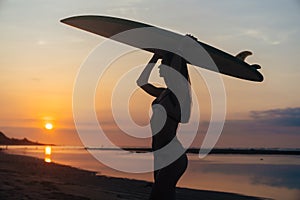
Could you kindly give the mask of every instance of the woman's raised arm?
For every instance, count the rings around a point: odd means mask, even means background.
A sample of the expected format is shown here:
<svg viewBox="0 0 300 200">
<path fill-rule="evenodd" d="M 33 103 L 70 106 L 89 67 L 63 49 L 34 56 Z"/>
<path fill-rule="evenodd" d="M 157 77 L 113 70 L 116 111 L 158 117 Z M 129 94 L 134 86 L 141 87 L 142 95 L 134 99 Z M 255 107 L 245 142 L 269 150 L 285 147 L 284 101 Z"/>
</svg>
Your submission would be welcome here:
<svg viewBox="0 0 300 200">
<path fill-rule="evenodd" d="M 136 82 L 138 86 L 142 88 L 144 91 L 153 96 L 158 97 L 164 89 L 165 88 L 158 88 L 148 82 L 151 72 L 159 58 L 161 58 L 156 54 L 155 53 L 148 63 L 139 77 Z"/>
</svg>

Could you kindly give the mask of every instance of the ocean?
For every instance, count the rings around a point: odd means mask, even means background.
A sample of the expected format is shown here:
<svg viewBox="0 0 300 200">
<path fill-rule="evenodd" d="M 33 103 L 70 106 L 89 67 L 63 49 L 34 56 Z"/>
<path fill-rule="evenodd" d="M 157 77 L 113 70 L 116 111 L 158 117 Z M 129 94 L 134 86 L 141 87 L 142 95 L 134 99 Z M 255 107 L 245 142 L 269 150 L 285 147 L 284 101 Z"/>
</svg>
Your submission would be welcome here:
<svg viewBox="0 0 300 200">
<path fill-rule="evenodd" d="M 199 159 L 198 154 L 188 154 L 189 163 L 187 170 L 177 185 L 179 187 L 237 193 L 246 195 L 263 197 L 275 199 L 296 200 L 300 199 L 300 155 L 265 155 L 211 154 L 203 159 Z M 45 162 L 53 162 L 93 171 L 100 175 L 125 178 L 152 181 L 152 172 L 142 173 L 128 173 L 119 171 L 111 168 L 103 164 L 93 157 L 91 153 L 97 156 L 104 155 L 111 158 L 121 168 L 126 168 L 133 161 L 139 159 L 143 159 L 147 165 L 152 158 L 147 154 L 126 152 L 115 150 L 91 149 L 89 151 L 82 147 L 76 146 L 53 146 L 45 148 L 45 146 L 1 146 L 2 149 L 7 149 L 6 151 L 10 153 L 37 157 L 45 160 Z M 131 162 L 123 162 L 123 158 L 131 160 Z"/>
</svg>

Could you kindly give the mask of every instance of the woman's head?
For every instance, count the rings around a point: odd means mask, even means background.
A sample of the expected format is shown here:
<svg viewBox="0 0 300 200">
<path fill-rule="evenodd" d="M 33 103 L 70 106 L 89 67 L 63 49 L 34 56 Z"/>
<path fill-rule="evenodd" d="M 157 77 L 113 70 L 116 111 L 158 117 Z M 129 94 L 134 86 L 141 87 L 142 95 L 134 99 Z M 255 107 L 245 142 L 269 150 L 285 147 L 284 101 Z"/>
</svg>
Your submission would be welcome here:
<svg viewBox="0 0 300 200">
<path fill-rule="evenodd" d="M 178 72 L 189 82 L 190 82 L 189 75 L 187 67 L 187 63 L 186 60 L 179 56 L 173 53 L 171 53 L 169 52 L 163 56 L 161 63 L 162 65 L 158 68 L 160 68 L 160 76 L 164 77 L 164 78 L 168 75 L 167 71 L 167 67 L 170 67 L 174 69 Z"/>
</svg>

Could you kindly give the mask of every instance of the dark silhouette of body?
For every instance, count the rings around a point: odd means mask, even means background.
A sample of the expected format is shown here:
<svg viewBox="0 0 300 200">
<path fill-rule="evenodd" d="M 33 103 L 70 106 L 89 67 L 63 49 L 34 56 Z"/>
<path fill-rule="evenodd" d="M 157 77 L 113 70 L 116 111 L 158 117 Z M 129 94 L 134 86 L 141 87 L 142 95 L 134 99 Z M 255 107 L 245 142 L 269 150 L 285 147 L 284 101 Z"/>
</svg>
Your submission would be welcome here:
<svg viewBox="0 0 300 200">
<path fill-rule="evenodd" d="M 158 55 L 154 54 L 137 81 L 137 83 L 144 91 L 153 96 L 156 97 L 152 104 L 153 113 L 150 121 L 152 132 L 152 150 L 154 151 L 154 182 L 149 200 L 175 200 L 175 191 L 177 182 L 186 170 L 188 161 L 184 150 L 177 138 L 176 134 L 179 123 L 189 121 L 191 100 L 189 86 L 189 84 L 181 84 L 175 76 L 168 70 L 175 69 L 186 82 L 189 83 L 189 78 L 186 61 L 180 57 L 171 53 L 167 53 L 162 59 L 162 63 L 159 67 L 160 76 L 164 78 L 167 88 L 158 88 L 148 82 L 150 74 L 155 64 L 160 58 Z M 165 159 L 164 155 L 160 155 L 155 153 L 158 150 L 168 145 L 171 141 L 175 143 L 176 148 L 182 148 L 182 154 L 173 162 L 159 169 L 159 162 Z M 181 100 L 174 92 L 174 87 L 178 87 L 178 91 L 184 91 L 181 95 Z M 165 113 L 165 120 L 162 120 L 163 113 Z M 166 112 L 162 112 L 162 107 Z M 185 107 L 181 105 L 185 103 Z M 164 123 L 161 126 L 160 123 Z"/>
</svg>

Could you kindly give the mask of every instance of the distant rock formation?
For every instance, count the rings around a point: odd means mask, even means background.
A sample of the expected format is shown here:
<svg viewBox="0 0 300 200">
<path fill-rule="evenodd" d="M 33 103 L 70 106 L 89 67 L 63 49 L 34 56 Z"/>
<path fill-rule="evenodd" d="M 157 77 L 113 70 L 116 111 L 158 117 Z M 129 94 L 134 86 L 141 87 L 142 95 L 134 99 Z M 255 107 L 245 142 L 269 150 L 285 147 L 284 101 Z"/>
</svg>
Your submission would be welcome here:
<svg viewBox="0 0 300 200">
<path fill-rule="evenodd" d="M 2 132 L 0 132 L 0 145 L 45 145 L 37 142 L 33 142 L 27 139 L 28 138 L 21 139 L 9 138 Z"/>
</svg>

